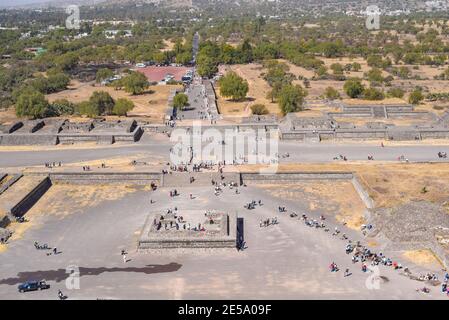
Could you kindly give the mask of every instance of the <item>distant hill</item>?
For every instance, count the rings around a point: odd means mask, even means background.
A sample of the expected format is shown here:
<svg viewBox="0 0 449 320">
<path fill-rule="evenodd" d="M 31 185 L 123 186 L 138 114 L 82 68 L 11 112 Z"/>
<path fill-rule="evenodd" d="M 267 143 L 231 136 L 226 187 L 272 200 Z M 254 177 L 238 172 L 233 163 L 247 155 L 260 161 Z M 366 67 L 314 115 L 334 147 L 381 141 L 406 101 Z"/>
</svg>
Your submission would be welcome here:
<svg viewBox="0 0 449 320">
<path fill-rule="evenodd" d="M 67 7 L 68 5 L 89 6 L 95 5 L 106 2 L 109 0 L 8 0 L 0 3 L 0 8 L 8 8 L 21 9 L 19 8 L 28 9 L 33 9 L 53 7 Z"/>
</svg>

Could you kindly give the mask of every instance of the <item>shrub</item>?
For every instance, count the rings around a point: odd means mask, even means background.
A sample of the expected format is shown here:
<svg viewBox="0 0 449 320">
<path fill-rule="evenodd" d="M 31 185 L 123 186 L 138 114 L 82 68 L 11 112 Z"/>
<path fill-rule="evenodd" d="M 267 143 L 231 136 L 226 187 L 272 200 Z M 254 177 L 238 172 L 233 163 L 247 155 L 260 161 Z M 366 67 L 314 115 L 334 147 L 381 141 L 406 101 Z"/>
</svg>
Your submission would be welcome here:
<svg viewBox="0 0 449 320">
<path fill-rule="evenodd" d="M 251 108 L 252 114 L 257 115 L 264 115 L 269 113 L 269 112 L 265 105 L 261 104 L 255 104 L 251 106 Z"/>
</svg>

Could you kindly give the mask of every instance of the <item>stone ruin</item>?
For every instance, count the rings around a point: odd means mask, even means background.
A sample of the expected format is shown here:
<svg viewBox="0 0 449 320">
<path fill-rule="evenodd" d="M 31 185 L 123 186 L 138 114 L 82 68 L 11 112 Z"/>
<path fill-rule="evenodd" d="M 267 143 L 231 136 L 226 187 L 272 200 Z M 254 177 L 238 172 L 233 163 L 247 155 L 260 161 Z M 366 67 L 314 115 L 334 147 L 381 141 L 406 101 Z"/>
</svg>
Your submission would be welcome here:
<svg viewBox="0 0 449 320">
<path fill-rule="evenodd" d="M 322 117 L 313 117 L 297 118 L 291 121 L 291 129 L 294 131 L 301 131 L 306 130 L 304 131 L 317 130 L 332 130 L 335 126 L 335 122 L 329 118 L 324 116 Z"/>
<path fill-rule="evenodd" d="M 380 208 L 373 210 L 370 221 L 376 228 L 369 236 L 374 237 L 380 236 L 386 238 L 393 250 L 411 250 L 430 249 L 436 254 L 445 266 L 448 267 L 449 261 L 449 211 L 442 205 L 424 201 L 412 201 L 405 204 L 392 208 Z"/>
<path fill-rule="evenodd" d="M 66 144 L 71 143 L 85 142 L 112 143 L 119 141 L 135 142 L 139 140 L 143 132 L 135 120 L 129 120 L 107 121 L 103 119 L 90 120 L 83 122 L 79 122 L 50 118 L 47 119 L 18 121 L 16 123 L 0 125 L 0 145 L 52 145 L 60 143 Z"/>
<path fill-rule="evenodd" d="M 425 111 L 415 111 L 412 105 L 346 105 L 341 102 L 327 102 L 328 106 L 338 107 L 341 112 L 322 112 L 322 116 L 314 117 L 302 117 L 301 114 L 289 114 L 279 122 L 279 128 L 282 139 L 287 140 L 298 140 L 308 142 L 318 142 L 326 140 L 364 140 L 375 139 L 404 141 L 434 139 L 449 139 L 449 111 L 440 117 L 433 113 Z M 395 125 L 394 119 L 403 119 L 413 119 L 415 122 L 404 125 Z M 373 119 L 373 121 L 361 124 L 351 122 L 350 118 L 365 119 Z M 392 119 L 388 123 L 374 120 L 377 118 Z M 349 118 L 344 121 L 339 121 L 345 117 Z"/>
<path fill-rule="evenodd" d="M 169 211 L 165 213 L 155 213 L 149 214 L 142 230 L 141 236 L 138 245 L 138 249 L 158 249 L 181 248 L 236 248 L 236 216 L 216 211 L 207 211 L 183 210 L 181 211 Z"/>
<path fill-rule="evenodd" d="M 273 114 L 268 114 L 270 115 L 253 115 L 248 117 L 244 117 L 242 120 L 242 123 L 268 123 L 273 124 L 278 122 L 278 118 L 277 116 Z"/>
</svg>

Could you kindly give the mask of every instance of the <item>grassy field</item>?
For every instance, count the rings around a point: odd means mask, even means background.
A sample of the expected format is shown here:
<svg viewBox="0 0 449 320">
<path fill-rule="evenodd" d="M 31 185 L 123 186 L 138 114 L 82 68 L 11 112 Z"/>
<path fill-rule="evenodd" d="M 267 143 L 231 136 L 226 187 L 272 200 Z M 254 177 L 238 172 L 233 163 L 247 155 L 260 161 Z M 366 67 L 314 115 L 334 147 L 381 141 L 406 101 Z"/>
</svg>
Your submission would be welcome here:
<svg viewBox="0 0 449 320">
<path fill-rule="evenodd" d="M 355 172 L 368 192 L 375 202 L 376 207 L 392 207 L 409 202 L 413 200 L 423 200 L 441 203 L 449 200 L 449 186 L 447 182 L 449 179 L 449 166 L 444 163 L 420 164 L 404 164 L 378 163 L 374 164 L 358 163 L 350 163 L 318 164 L 287 164 L 279 166 L 278 172 L 291 172 L 300 171 L 309 172 L 336 171 Z M 262 167 L 258 166 L 240 166 L 237 170 L 246 171 L 257 171 Z"/>
<path fill-rule="evenodd" d="M 47 99 L 52 102 L 58 99 L 66 99 L 74 103 L 78 103 L 89 99 L 93 92 L 98 91 L 107 91 L 114 99 L 125 98 L 132 100 L 136 107 L 127 115 L 142 117 L 151 122 L 162 122 L 167 106 L 167 102 L 170 91 L 178 87 L 179 86 L 150 86 L 145 94 L 133 96 L 122 90 L 116 90 L 111 87 L 100 86 L 93 83 L 81 83 L 77 81 L 72 81 L 72 83 L 68 90 L 53 94 L 47 95 Z"/>
</svg>

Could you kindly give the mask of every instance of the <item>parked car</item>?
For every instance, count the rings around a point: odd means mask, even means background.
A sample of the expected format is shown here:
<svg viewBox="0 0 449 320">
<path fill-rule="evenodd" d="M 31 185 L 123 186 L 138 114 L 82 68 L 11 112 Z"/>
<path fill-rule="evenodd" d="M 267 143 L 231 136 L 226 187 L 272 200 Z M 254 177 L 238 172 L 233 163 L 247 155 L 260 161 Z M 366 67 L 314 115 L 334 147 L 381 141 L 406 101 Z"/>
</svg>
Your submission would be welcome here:
<svg viewBox="0 0 449 320">
<path fill-rule="evenodd" d="M 18 291 L 20 292 L 24 292 L 33 291 L 42 290 L 50 288 L 50 285 L 45 282 L 45 280 L 40 280 L 42 281 L 30 281 L 23 283 L 18 286 Z"/>
</svg>

